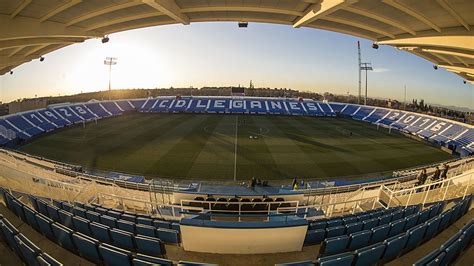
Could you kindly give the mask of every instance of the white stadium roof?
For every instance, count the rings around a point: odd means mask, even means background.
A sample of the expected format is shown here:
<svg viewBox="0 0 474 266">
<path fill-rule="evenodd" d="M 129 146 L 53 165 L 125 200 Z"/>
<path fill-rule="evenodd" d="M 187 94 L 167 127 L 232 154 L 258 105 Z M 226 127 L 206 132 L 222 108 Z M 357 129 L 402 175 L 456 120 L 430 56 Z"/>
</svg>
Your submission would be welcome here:
<svg viewBox="0 0 474 266">
<path fill-rule="evenodd" d="M 307 27 L 339 32 L 372 40 L 380 45 L 390 45 L 422 57 L 445 69 L 456 73 L 469 82 L 474 83 L 474 0 L 277 0 L 93 0 L 1 0 L 0 5 L 0 75 L 6 73 L 17 66 L 65 46 L 92 38 L 99 38 L 112 33 L 146 27 L 170 24 L 186 24 L 208 21 L 235 21 L 286 24 L 296 28 Z"/>
</svg>

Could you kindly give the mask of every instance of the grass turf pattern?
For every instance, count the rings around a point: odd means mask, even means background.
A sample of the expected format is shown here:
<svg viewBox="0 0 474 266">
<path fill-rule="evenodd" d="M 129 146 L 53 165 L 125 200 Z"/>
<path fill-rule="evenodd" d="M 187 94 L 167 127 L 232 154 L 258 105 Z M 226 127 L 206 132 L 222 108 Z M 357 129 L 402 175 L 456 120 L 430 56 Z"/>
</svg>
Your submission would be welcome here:
<svg viewBox="0 0 474 266">
<path fill-rule="evenodd" d="M 321 178 L 356 175 L 378 172 L 385 172 L 449 159 L 451 156 L 437 148 L 407 137 L 393 131 L 389 135 L 386 129 L 378 129 L 373 125 L 348 119 L 276 116 L 201 114 L 131 114 L 86 124 L 85 128 L 80 125 L 52 132 L 20 147 L 21 151 L 60 161 L 81 165 L 88 168 L 162 177 L 233 180 L 234 174 L 235 150 L 237 150 L 236 176 L 238 180 L 248 180 L 253 176 L 263 179 L 302 178 Z"/>
</svg>

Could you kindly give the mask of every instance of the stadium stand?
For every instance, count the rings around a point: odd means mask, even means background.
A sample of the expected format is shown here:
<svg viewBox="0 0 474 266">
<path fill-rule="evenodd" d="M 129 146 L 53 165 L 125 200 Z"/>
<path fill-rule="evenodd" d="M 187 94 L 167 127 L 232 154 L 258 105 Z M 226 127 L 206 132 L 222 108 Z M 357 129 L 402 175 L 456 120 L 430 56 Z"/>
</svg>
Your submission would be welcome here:
<svg viewBox="0 0 474 266">
<path fill-rule="evenodd" d="M 297 115 L 314 116 L 340 116 L 368 122 L 414 135 L 453 150 L 462 156 L 466 156 L 473 153 L 474 129 L 470 125 L 431 116 L 378 107 L 363 106 L 352 104 L 328 103 L 305 99 L 263 98 L 241 97 L 237 98 L 227 97 L 177 97 L 166 96 L 156 98 L 93 102 L 55 105 L 47 108 L 0 117 L 0 125 L 16 134 L 9 134 L 0 132 L 2 139 L 0 145 L 11 147 L 16 145 L 19 141 L 23 141 L 60 127 L 123 114 L 125 112 L 133 111 L 159 113 L 215 113 L 248 114 Z"/>
</svg>

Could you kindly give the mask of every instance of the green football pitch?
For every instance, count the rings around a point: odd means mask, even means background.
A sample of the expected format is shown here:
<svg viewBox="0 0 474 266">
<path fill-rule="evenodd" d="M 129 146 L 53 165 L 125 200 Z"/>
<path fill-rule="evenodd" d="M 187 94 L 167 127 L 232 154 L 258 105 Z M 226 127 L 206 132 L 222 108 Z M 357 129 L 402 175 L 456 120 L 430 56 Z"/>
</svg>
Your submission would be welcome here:
<svg viewBox="0 0 474 266">
<path fill-rule="evenodd" d="M 386 129 L 378 129 L 368 123 L 339 118 L 322 118 L 275 116 L 199 114 L 130 114 L 122 116 L 98 121 L 59 130 L 39 138 L 20 147 L 21 151 L 64 162 L 76 164 L 92 169 L 105 170 L 144 175 L 148 177 L 158 176 L 163 177 L 232 180 L 249 180 L 252 176 L 263 179 L 302 178 L 324 179 L 328 177 L 354 176 L 372 173 L 386 173 L 390 171 L 449 159 L 451 156 L 437 148 L 394 132 L 390 135 Z"/>
</svg>

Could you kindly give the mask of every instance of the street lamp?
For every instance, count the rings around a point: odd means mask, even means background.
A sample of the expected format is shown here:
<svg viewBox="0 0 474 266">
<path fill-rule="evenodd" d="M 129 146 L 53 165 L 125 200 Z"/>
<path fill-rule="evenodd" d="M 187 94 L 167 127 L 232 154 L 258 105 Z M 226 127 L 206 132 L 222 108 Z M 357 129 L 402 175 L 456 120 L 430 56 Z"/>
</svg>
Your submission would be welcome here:
<svg viewBox="0 0 474 266">
<path fill-rule="evenodd" d="M 112 65 L 116 65 L 117 63 L 117 58 L 113 57 L 106 57 L 106 59 L 104 61 L 104 65 L 108 65 L 109 67 L 109 100 L 111 96 L 111 69 Z"/>
<path fill-rule="evenodd" d="M 365 82 L 366 80 L 365 93 L 364 105 L 367 105 L 367 71 L 372 71 L 373 69 L 371 65 L 371 63 L 360 63 L 360 71 L 365 70 L 366 77 Z"/>
</svg>

